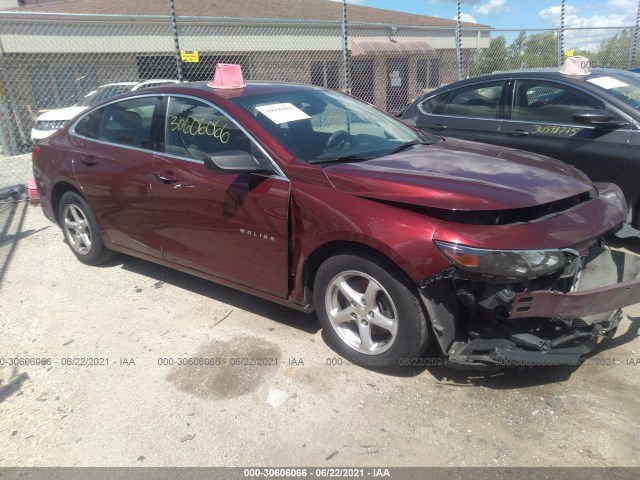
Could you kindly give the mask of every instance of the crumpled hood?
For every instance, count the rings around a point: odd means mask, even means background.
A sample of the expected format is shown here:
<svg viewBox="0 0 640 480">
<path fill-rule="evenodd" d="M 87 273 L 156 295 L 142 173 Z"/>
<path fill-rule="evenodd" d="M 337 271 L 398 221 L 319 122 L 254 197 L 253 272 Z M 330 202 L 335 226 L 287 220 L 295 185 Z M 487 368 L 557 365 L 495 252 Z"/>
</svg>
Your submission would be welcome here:
<svg viewBox="0 0 640 480">
<path fill-rule="evenodd" d="M 42 121 L 69 120 L 73 118 L 78 114 L 82 112 L 89 107 L 83 106 L 73 106 L 71 107 L 62 108 L 49 111 L 42 114 L 37 117 L 37 121 Z"/>
<path fill-rule="evenodd" d="M 341 191 L 363 197 L 450 210 L 496 210 L 531 207 L 580 194 L 592 188 L 592 184 L 584 174 L 556 160 L 526 152 L 456 139 L 447 138 L 444 142 L 426 146 L 418 146 L 397 154 L 358 163 L 349 163 L 325 167 L 325 173 L 334 186 Z"/>
</svg>

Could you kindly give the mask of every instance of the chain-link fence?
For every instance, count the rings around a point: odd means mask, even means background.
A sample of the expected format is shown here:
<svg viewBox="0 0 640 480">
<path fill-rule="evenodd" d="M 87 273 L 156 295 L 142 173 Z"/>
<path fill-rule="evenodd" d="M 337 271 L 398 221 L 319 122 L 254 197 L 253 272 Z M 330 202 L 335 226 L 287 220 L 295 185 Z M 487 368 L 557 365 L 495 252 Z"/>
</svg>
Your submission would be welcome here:
<svg viewBox="0 0 640 480">
<path fill-rule="evenodd" d="M 596 28 L 566 29 L 562 32 L 557 29 L 533 30 L 491 30 L 489 47 L 476 50 L 469 60 L 467 74 L 473 76 L 499 71 L 516 69 L 560 66 L 567 54 L 588 57 L 592 66 L 621 69 L 637 66 L 640 59 L 632 42 L 635 27 L 628 28 Z"/>
<path fill-rule="evenodd" d="M 500 70 L 534 67 L 558 67 L 566 50 L 589 57 L 593 66 L 624 68 L 637 65 L 635 27 L 578 29 L 520 30 L 496 30 L 483 26 L 464 26 L 457 35 L 456 22 L 449 21 L 450 26 L 407 25 L 349 22 L 346 50 L 341 18 L 322 21 L 239 19 L 201 17 L 177 17 L 177 37 L 183 56 L 176 49 L 171 16 L 137 16 L 11 12 L 0 12 L 0 147 L 4 156 L 0 173 L 0 197 L 14 198 L 22 192 L 31 167 L 28 155 L 34 140 L 48 134 L 93 102 L 124 90 L 144 87 L 142 80 L 178 79 L 181 73 L 187 81 L 210 80 L 218 62 L 241 64 L 247 80 L 254 79 L 314 84 L 345 91 L 391 112 L 398 111 L 424 92 L 463 77 L 473 76 Z"/>
</svg>

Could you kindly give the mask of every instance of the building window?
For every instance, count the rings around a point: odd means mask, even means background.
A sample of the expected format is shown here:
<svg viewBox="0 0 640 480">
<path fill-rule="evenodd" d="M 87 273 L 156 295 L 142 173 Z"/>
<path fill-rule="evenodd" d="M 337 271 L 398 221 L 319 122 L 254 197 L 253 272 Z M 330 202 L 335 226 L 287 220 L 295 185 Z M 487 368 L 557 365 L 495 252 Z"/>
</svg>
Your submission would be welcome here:
<svg viewBox="0 0 640 480">
<path fill-rule="evenodd" d="M 339 89 L 340 85 L 339 78 L 340 80 L 339 63 L 336 61 L 315 61 L 311 63 L 311 84 L 337 90 Z"/>
<path fill-rule="evenodd" d="M 436 88 L 439 86 L 439 63 L 438 59 L 422 59 L 417 61 L 417 87 L 419 91 Z"/>
</svg>

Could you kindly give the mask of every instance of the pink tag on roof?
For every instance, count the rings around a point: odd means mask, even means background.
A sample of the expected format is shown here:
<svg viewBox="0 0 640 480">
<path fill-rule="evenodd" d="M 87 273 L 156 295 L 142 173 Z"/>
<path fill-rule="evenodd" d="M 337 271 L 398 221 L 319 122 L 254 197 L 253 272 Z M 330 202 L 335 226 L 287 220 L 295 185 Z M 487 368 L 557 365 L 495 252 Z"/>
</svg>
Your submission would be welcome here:
<svg viewBox="0 0 640 480">
<path fill-rule="evenodd" d="M 560 73 L 567 75 L 581 76 L 585 76 L 590 74 L 589 67 L 590 69 L 590 63 L 588 58 L 580 56 L 573 56 L 567 58 L 565 62 L 560 71 Z"/>
<path fill-rule="evenodd" d="M 216 67 L 213 81 L 209 82 L 207 85 L 212 88 L 223 89 L 233 89 L 242 88 L 246 86 L 240 65 L 219 63 Z"/>
</svg>

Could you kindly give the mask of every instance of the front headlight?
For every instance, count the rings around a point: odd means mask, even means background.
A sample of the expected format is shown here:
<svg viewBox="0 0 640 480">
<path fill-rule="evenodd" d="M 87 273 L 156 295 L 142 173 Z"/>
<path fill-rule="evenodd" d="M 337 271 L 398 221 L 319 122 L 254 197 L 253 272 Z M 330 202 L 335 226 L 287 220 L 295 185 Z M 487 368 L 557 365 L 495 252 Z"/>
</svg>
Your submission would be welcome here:
<svg viewBox="0 0 640 480">
<path fill-rule="evenodd" d="M 469 273 L 473 278 L 478 277 L 502 282 L 519 281 L 541 277 L 555 272 L 563 268 L 568 262 L 567 254 L 560 250 L 495 250 L 475 248 L 446 242 L 435 241 L 436 245 L 453 263 L 460 271 Z"/>
</svg>

